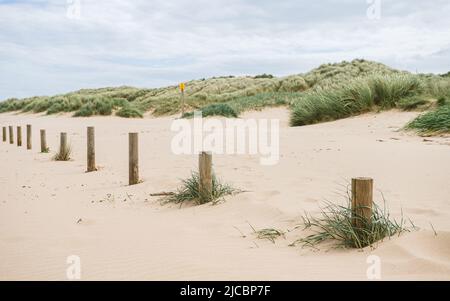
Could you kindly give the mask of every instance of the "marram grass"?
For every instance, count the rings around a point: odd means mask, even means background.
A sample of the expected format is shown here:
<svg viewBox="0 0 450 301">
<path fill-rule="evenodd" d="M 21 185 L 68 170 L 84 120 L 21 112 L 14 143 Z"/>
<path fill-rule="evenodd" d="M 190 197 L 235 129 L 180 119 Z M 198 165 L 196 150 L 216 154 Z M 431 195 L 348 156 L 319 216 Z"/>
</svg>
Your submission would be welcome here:
<svg viewBox="0 0 450 301">
<path fill-rule="evenodd" d="M 412 75 L 398 74 L 391 75 L 374 75 L 357 79 L 338 85 L 333 85 L 323 88 L 314 89 L 304 94 L 292 103 L 291 126 L 299 126 L 340 119 L 379 109 L 387 109 L 394 108 L 401 99 L 422 93 L 424 88 L 421 80 L 417 77 Z"/>
<path fill-rule="evenodd" d="M 127 106 L 123 106 L 120 110 L 119 109 L 116 113 L 117 116 L 127 118 L 141 118 L 143 117 L 143 113 L 136 107 L 129 105 L 125 105 Z"/>
<path fill-rule="evenodd" d="M 182 180 L 182 184 L 180 188 L 173 194 L 168 196 L 161 201 L 164 203 L 175 203 L 181 205 L 186 202 L 193 202 L 198 205 L 209 203 L 216 203 L 223 199 L 223 197 L 239 192 L 239 190 L 235 189 L 231 185 L 225 184 L 220 182 L 214 174 L 212 180 L 212 191 L 211 195 L 206 195 L 200 191 L 199 186 L 200 181 L 199 174 L 194 171 L 189 178 Z"/>
<path fill-rule="evenodd" d="M 69 161 L 71 158 L 72 149 L 70 144 L 63 148 L 60 147 L 57 153 L 53 156 L 53 160 L 56 161 Z"/>
<path fill-rule="evenodd" d="M 276 77 L 269 75 L 232 77 L 232 76 L 193 80 L 186 83 L 185 96 L 187 111 L 193 111 L 216 103 L 234 102 L 239 107 L 239 98 L 245 102 L 246 98 L 271 93 L 275 94 L 282 93 L 298 93 L 317 87 L 323 87 L 338 83 L 344 83 L 355 77 L 364 76 L 375 73 L 384 74 L 400 73 L 380 63 L 361 60 L 354 61 L 323 65 L 306 73 L 282 77 Z M 110 88 L 90 89 L 85 89 L 61 95 L 32 97 L 21 99 L 10 99 L 0 102 L 0 112 L 14 111 L 45 112 L 52 114 L 60 112 L 75 112 L 76 116 L 108 115 L 115 110 L 119 110 L 127 104 L 132 104 L 143 112 L 151 111 L 154 116 L 180 113 L 181 108 L 180 103 L 180 92 L 177 84 L 167 87 L 152 89 L 141 89 L 127 86 Z M 244 104 L 241 109 L 252 109 L 254 99 L 250 99 L 250 103 Z M 123 117 L 132 117 L 133 114 L 128 114 L 124 111 Z M 231 109 L 236 108 L 230 103 Z M 271 102 L 267 100 L 269 107 Z M 137 118 L 140 114 L 134 114 Z"/>
<path fill-rule="evenodd" d="M 404 111 L 411 111 L 422 110 L 426 109 L 430 106 L 430 102 L 427 100 L 422 96 L 415 96 L 413 97 L 404 98 L 398 102 L 397 107 Z"/>
<path fill-rule="evenodd" d="M 302 216 L 303 220 L 304 229 L 308 229 L 315 233 L 295 241 L 290 245 L 295 245 L 299 244 L 315 248 L 321 243 L 328 241 L 334 241 L 337 247 L 348 248 L 362 248 L 373 245 L 378 242 L 395 235 L 399 235 L 404 232 L 408 232 L 411 230 L 405 226 L 406 222 L 403 216 L 398 220 L 392 219 L 385 206 L 382 208 L 373 203 L 373 213 L 370 222 L 356 214 L 352 215 L 351 202 L 348 202 L 348 206 L 343 206 L 331 203 L 327 203 L 318 216 L 314 216 L 306 214 Z M 353 224 L 354 219 L 361 221 L 358 227 Z M 411 228 L 416 228 L 410 220 Z"/>
<path fill-rule="evenodd" d="M 216 103 L 207 105 L 197 110 L 202 112 L 202 117 L 213 116 L 237 117 L 242 113 L 246 111 L 257 110 L 272 107 L 286 106 L 300 96 L 302 92 L 266 92 L 251 96 L 242 96 L 223 103 Z M 194 112 L 188 112 L 183 115 L 183 117 L 188 118 L 193 117 Z"/>
<path fill-rule="evenodd" d="M 427 109 L 432 101 L 441 97 L 450 98 L 450 79 L 447 75 L 417 74 L 396 70 L 377 62 L 356 59 L 350 62 L 346 61 L 330 64 L 324 64 L 305 73 L 281 77 L 276 77 L 269 74 L 236 77 L 232 76 L 216 77 L 205 79 L 193 80 L 186 83 L 185 102 L 186 117 L 190 117 L 194 111 L 201 110 L 204 116 L 222 116 L 234 118 L 247 111 L 282 105 L 291 106 L 291 126 L 298 126 L 339 119 L 360 114 L 366 112 L 397 107 L 403 110 L 420 110 Z M 115 115 L 128 118 L 140 118 L 147 111 L 155 116 L 179 114 L 181 110 L 180 93 L 178 85 L 152 89 L 142 89 L 124 86 L 95 89 L 85 89 L 56 96 L 38 96 L 21 99 L 13 98 L 0 102 L 0 112 L 16 111 L 53 114 L 72 111 L 74 116 Z"/>
<path fill-rule="evenodd" d="M 421 135 L 430 135 L 445 134 L 450 133 L 450 103 L 446 103 L 445 101 L 441 101 L 441 105 L 434 110 L 430 111 L 419 116 L 415 119 L 406 125 L 406 129 L 413 130 L 417 132 Z"/>
</svg>

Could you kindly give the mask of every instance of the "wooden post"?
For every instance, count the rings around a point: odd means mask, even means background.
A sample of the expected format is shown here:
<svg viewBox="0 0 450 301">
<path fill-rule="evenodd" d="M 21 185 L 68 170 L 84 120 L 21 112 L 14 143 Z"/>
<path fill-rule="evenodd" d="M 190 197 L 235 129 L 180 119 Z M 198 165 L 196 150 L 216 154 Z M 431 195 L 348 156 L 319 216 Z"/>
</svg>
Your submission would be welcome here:
<svg viewBox="0 0 450 301">
<path fill-rule="evenodd" d="M 88 127 L 87 130 L 87 172 L 97 171 L 95 164 L 95 132 L 94 127 Z"/>
<path fill-rule="evenodd" d="M 22 146 L 22 135 L 21 126 L 17 126 L 17 146 Z"/>
<path fill-rule="evenodd" d="M 133 185 L 138 183 L 139 181 L 139 176 L 138 155 L 138 133 L 129 133 L 129 185 Z"/>
<path fill-rule="evenodd" d="M 32 149 L 32 130 L 31 125 L 28 124 L 27 127 L 27 149 L 30 150 Z"/>
<path fill-rule="evenodd" d="M 209 152 L 201 152 L 199 155 L 199 191 L 201 196 L 207 201 L 211 200 L 212 194 L 212 154 Z"/>
<path fill-rule="evenodd" d="M 60 135 L 60 149 L 59 153 L 62 154 L 66 152 L 67 148 L 67 133 L 63 132 L 61 132 Z"/>
<path fill-rule="evenodd" d="M 360 228 L 364 227 L 364 225 L 368 225 L 371 221 L 372 215 L 373 193 L 373 178 L 368 178 L 361 177 L 357 178 L 352 178 L 352 214 L 353 218 L 352 222 L 355 227 Z"/>
<path fill-rule="evenodd" d="M 9 126 L 9 140 L 10 144 L 14 144 L 13 128 L 12 126 Z"/>
<path fill-rule="evenodd" d="M 49 152 L 48 151 L 46 141 L 46 131 L 45 129 L 41 129 L 40 132 L 41 151 L 43 153 Z"/>
<path fill-rule="evenodd" d="M 6 127 L 3 127 L 2 131 L 3 129 L 2 135 L 3 133 L 3 142 L 6 142 L 7 141 L 7 137 L 5 136 L 7 136 Z"/>
</svg>

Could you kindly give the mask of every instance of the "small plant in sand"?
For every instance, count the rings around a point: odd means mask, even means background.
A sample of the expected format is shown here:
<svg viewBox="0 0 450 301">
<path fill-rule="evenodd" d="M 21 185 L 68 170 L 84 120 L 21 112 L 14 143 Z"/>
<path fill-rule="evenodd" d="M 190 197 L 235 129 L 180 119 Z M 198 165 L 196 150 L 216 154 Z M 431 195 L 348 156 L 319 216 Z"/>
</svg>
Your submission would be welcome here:
<svg viewBox="0 0 450 301">
<path fill-rule="evenodd" d="M 62 148 L 60 147 L 57 153 L 54 155 L 53 160 L 58 161 L 68 161 L 71 159 L 70 156 L 72 152 L 71 146 L 70 145 L 66 145 L 68 146 Z"/>
<path fill-rule="evenodd" d="M 212 181 L 212 191 L 211 195 L 206 195 L 200 191 L 199 186 L 200 182 L 199 173 L 193 172 L 189 178 L 182 180 L 182 185 L 175 193 L 170 195 L 163 199 L 163 203 L 171 203 L 182 204 L 185 202 L 195 202 L 195 204 L 199 205 L 211 202 L 214 204 L 223 199 L 224 196 L 231 195 L 238 192 L 238 190 L 227 184 L 221 183 L 213 174 Z"/>
<path fill-rule="evenodd" d="M 258 239 L 266 239 L 272 242 L 273 243 L 275 243 L 275 240 L 280 237 L 285 237 L 285 233 L 281 230 L 271 228 L 267 228 L 265 229 L 257 230 L 257 232 L 254 228 L 255 235 L 256 234 Z"/>
<path fill-rule="evenodd" d="M 302 217 L 305 229 L 310 229 L 316 233 L 297 240 L 290 245 L 302 244 L 304 246 L 316 247 L 319 244 L 326 241 L 333 241 L 337 242 L 337 247 L 350 248 L 362 248 L 373 245 L 375 243 L 382 240 L 387 237 L 389 238 L 395 235 L 399 235 L 404 232 L 409 232 L 410 228 L 405 228 L 405 220 L 402 215 L 400 222 L 390 218 L 389 212 L 384 208 L 382 209 L 373 202 L 372 220 L 368 220 L 351 211 L 351 201 L 347 206 L 343 206 L 329 203 L 321 210 L 320 215 L 316 217 L 306 214 Z M 355 220 L 358 221 L 359 226 L 355 226 Z M 416 227 L 409 221 L 413 229 Z"/>
<path fill-rule="evenodd" d="M 42 153 L 49 153 L 50 152 L 50 148 L 48 147 L 47 147 L 40 152 Z"/>
</svg>

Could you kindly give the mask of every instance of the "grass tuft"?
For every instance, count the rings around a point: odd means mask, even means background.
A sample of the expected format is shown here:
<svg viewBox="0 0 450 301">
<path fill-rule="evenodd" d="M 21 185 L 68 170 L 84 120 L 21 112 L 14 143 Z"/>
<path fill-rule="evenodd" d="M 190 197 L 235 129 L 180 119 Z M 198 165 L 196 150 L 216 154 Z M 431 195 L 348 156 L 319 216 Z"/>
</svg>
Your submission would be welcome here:
<svg viewBox="0 0 450 301">
<path fill-rule="evenodd" d="M 163 199 L 163 203 L 171 203 L 182 204 L 185 202 L 193 202 L 198 205 L 204 204 L 210 202 L 214 204 L 223 199 L 224 196 L 231 195 L 238 192 L 238 190 L 227 184 L 221 183 L 214 174 L 213 177 L 212 196 L 204 195 L 199 189 L 200 178 L 198 173 L 193 172 L 189 178 L 182 180 L 182 186 L 172 195 L 170 195 Z"/>
<path fill-rule="evenodd" d="M 369 246 L 388 237 L 389 238 L 395 235 L 399 235 L 406 231 L 411 231 L 405 227 L 405 221 L 402 215 L 400 221 L 391 218 L 385 207 L 383 209 L 374 203 L 373 206 L 373 212 L 371 221 L 366 221 L 362 216 L 352 215 L 351 202 L 346 206 L 342 206 L 330 203 L 321 209 L 320 215 L 316 217 L 306 214 L 302 216 L 305 229 L 309 229 L 316 232 L 306 237 L 299 239 L 290 245 L 302 244 L 304 246 L 316 247 L 319 244 L 326 241 L 336 241 L 338 247 L 349 248 L 363 248 Z M 355 219 L 362 221 L 359 227 L 354 226 L 352 222 Z"/>
<path fill-rule="evenodd" d="M 121 117 L 128 118 L 143 118 L 143 114 L 139 109 L 135 107 L 130 105 L 125 105 L 127 106 L 123 106 L 120 110 L 116 112 L 116 115 Z"/>
<path fill-rule="evenodd" d="M 445 104 L 445 103 L 436 108 L 435 110 L 425 113 L 419 116 L 411 122 L 407 124 L 405 128 L 408 130 L 413 130 L 417 131 L 421 135 L 432 135 L 450 133 L 450 103 Z"/>
<path fill-rule="evenodd" d="M 85 103 L 80 109 L 75 112 L 73 116 L 76 117 L 88 117 L 94 115 L 95 113 L 94 105 L 91 103 Z"/>
<path fill-rule="evenodd" d="M 83 105 L 74 113 L 74 117 L 88 117 L 94 115 L 100 115 L 107 116 L 112 114 L 112 112 L 114 105 L 113 101 L 109 99 L 105 99 L 101 98 L 103 99 L 97 99 L 93 101 L 89 102 L 88 102 Z"/>
<path fill-rule="evenodd" d="M 255 230 L 254 229 L 255 235 L 256 233 L 258 239 L 266 239 L 272 242 L 273 243 L 275 243 L 275 240 L 280 237 L 285 237 L 285 233 L 281 230 L 270 228 L 265 228 L 267 229 Z"/>
<path fill-rule="evenodd" d="M 53 160 L 58 161 L 69 161 L 71 158 L 72 149 L 70 144 L 65 148 L 63 149 L 59 148 L 58 152 L 54 155 Z"/>
<path fill-rule="evenodd" d="M 47 147 L 40 153 L 49 153 L 50 152 L 50 148 L 48 147 Z"/>
</svg>

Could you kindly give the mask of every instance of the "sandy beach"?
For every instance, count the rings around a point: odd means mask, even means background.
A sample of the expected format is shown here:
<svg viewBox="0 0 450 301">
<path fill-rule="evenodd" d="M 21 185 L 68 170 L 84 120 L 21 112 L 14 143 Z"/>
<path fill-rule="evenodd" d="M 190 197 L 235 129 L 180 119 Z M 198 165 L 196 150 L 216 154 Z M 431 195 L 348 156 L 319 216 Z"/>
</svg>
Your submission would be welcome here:
<svg viewBox="0 0 450 301">
<path fill-rule="evenodd" d="M 213 155 L 215 173 L 223 180 L 247 192 L 235 195 L 216 205 L 160 205 L 160 198 L 149 194 L 177 189 L 181 180 L 197 169 L 197 157 L 193 155 L 174 155 L 169 144 L 174 134 L 169 129 L 174 117 L 131 119 L 112 117 L 72 118 L 67 115 L 54 116 L 6 113 L 0 115 L 0 126 L 33 125 L 33 150 L 0 142 L 0 280 L 66 280 L 67 256 L 76 255 L 81 259 L 81 280 L 367 280 L 367 257 L 372 254 L 381 257 L 381 280 L 450 280 L 450 137 L 422 137 L 399 130 L 419 113 L 391 111 L 301 127 L 288 127 L 289 111 L 283 107 L 261 111 L 245 113 L 242 118 L 280 118 L 280 161 L 274 166 L 261 166 L 258 156 L 242 155 Z M 381 192 L 393 217 L 406 216 L 420 229 L 379 243 L 376 248 L 363 250 L 335 249 L 328 245 L 321 246 L 320 250 L 288 246 L 295 240 L 309 234 L 300 227 L 303 212 L 316 213 L 324 200 L 345 204 L 346 187 L 352 177 L 371 176 L 375 184 L 375 202 L 383 204 Z M 128 187 L 128 132 L 139 132 L 140 175 L 143 183 Z M 97 172 L 86 173 L 86 126 L 95 126 Z M 66 132 L 73 150 L 73 161 L 55 162 L 50 159 L 58 147 L 60 132 Z M 287 232 L 286 237 L 277 239 L 275 243 L 255 238 L 252 228 L 277 228 Z M 46 129 L 50 154 L 39 154 L 39 129 Z"/>
</svg>

